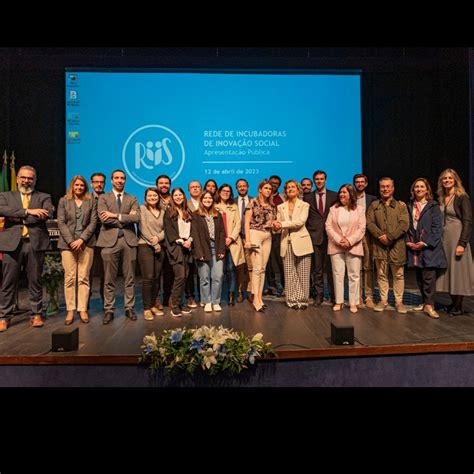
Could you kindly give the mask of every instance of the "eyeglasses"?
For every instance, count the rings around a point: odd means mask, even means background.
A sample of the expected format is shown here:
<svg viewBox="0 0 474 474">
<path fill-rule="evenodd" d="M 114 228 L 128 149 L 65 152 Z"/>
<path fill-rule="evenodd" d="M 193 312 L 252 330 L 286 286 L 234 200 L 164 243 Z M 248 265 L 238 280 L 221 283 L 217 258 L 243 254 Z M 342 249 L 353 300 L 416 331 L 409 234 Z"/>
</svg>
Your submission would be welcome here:
<svg viewBox="0 0 474 474">
<path fill-rule="evenodd" d="M 105 184 L 105 181 L 100 181 L 94 180 L 96 181 L 92 181 L 92 184 Z"/>
<path fill-rule="evenodd" d="M 19 179 L 24 180 L 33 181 L 34 179 L 34 177 L 30 177 L 18 176 Z"/>
</svg>

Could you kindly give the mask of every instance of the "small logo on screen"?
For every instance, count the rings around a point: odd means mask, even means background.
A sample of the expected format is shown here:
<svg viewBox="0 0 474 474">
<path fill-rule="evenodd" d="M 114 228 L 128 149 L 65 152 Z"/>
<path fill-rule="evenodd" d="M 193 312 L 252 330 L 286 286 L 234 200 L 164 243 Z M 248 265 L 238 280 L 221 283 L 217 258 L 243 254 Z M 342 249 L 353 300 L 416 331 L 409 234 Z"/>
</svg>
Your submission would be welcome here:
<svg viewBox="0 0 474 474">
<path fill-rule="evenodd" d="M 77 90 L 70 90 L 69 93 L 69 99 L 72 100 L 76 100 L 78 99 L 78 95 Z"/>
<path fill-rule="evenodd" d="M 67 115 L 69 121 L 79 121 L 80 117 L 80 114 L 78 113 L 73 112 L 69 112 Z"/>
<path fill-rule="evenodd" d="M 155 185 L 156 177 L 161 174 L 167 174 L 173 181 L 178 178 L 183 169 L 185 161 L 185 151 L 183 143 L 179 136 L 172 130 L 166 126 L 152 124 L 141 127 L 132 132 L 125 142 L 122 152 L 122 158 L 125 169 L 128 175 L 138 184 L 146 187 Z"/>
<path fill-rule="evenodd" d="M 78 76 L 75 74 L 69 74 L 68 76 L 68 80 L 69 84 L 77 84 L 78 80 Z"/>
<path fill-rule="evenodd" d="M 77 131 L 69 131 L 69 133 L 68 133 L 70 138 L 74 138 L 75 139 L 79 138 L 79 132 Z"/>
</svg>

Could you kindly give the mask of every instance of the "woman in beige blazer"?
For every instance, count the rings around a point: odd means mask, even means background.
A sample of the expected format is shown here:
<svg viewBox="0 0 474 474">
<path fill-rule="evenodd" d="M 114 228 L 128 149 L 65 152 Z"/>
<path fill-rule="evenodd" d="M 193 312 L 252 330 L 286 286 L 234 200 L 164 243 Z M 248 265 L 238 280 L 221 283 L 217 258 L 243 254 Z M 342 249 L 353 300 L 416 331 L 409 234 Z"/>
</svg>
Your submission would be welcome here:
<svg viewBox="0 0 474 474">
<path fill-rule="evenodd" d="M 232 187 L 228 184 L 222 184 L 219 188 L 215 198 L 216 204 L 216 208 L 221 214 L 223 219 L 225 234 L 226 254 L 224 264 L 224 274 L 226 278 L 229 292 L 228 297 L 229 305 L 235 305 L 236 277 L 236 268 L 245 263 L 245 260 L 242 241 L 240 236 L 241 228 L 241 220 L 238 208 L 233 195 Z"/>
<path fill-rule="evenodd" d="M 81 322 L 89 323 L 87 308 L 90 290 L 89 275 L 93 261 L 95 241 L 96 243 L 95 231 L 97 224 L 97 217 L 96 200 L 92 199 L 88 191 L 88 185 L 86 179 L 81 176 L 74 176 L 71 181 L 66 195 L 60 199 L 57 214 L 59 231 L 58 248 L 61 252 L 62 263 L 64 270 L 64 290 L 67 313 L 65 324 L 68 325 L 72 324 L 75 310 L 79 311 Z M 77 302 L 76 299 L 76 288 L 77 290 Z"/>
<path fill-rule="evenodd" d="M 290 180 L 285 183 L 284 189 L 287 201 L 277 206 L 277 220 L 274 224 L 274 231 L 281 231 L 281 237 L 280 254 L 283 259 L 285 279 L 285 294 L 287 307 L 297 309 L 306 309 L 309 303 L 311 256 L 313 252 L 313 247 L 310 235 L 305 226 L 309 211 L 309 204 L 301 200 L 302 192 L 300 184 L 294 180 Z"/>
</svg>

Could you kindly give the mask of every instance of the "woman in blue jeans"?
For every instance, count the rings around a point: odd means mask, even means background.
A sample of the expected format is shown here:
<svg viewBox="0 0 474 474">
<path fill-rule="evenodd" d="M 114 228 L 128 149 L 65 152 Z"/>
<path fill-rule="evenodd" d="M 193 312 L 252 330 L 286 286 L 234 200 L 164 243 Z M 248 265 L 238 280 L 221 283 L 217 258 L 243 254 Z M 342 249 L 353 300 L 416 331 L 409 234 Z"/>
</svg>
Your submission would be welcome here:
<svg viewBox="0 0 474 474">
<path fill-rule="evenodd" d="M 204 303 L 204 312 L 219 311 L 222 309 L 220 305 L 223 276 L 223 266 L 225 254 L 225 236 L 223 220 L 220 213 L 216 210 L 212 193 L 206 190 L 201 196 L 198 210 L 193 213 L 193 225 L 192 229 L 193 245 L 193 255 L 197 265 L 200 282 L 201 301 Z"/>
</svg>

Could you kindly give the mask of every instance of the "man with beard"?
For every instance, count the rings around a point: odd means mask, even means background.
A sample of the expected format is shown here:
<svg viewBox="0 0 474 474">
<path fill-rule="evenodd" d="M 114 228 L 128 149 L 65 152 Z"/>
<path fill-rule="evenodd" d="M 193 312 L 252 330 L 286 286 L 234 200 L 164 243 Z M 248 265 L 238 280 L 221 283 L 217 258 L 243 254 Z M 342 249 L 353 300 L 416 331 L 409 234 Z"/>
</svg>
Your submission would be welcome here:
<svg viewBox="0 0 474 474">
<path fill-rule="evenodd" d="M 370 309 L 374 309 L 373 290 L 374 286 L 373 281 L 373 257 L 371 235 L 367 229 L 363 241 L 364 256 L 362 262 L 360 283 L 360 302 L 363 303 L 363 294 L 365 291 L 365 306 Z M 357 205 L 364 209 L 366 214 L 371 203 L 377 199 L 376 196 L 374 196 L 365 192 L 368 185 L 368 178 L 363 174 L 356 174 L 353 178 L 353 184 L 356 192 L 357 200 Z"/>
<path fill-rule="evenodd" d="M 312 192 L 312 182 L 310 178 L 303 178 L 300 183 L 303 191 L 303 194 L 308 194 Z"/>
<path fill-rule="evenodd" d="M 0 193 L 0 216 L 5 218 L 4 230 L 0 235 L 0 250 L 3 254 L 3 279 L 0 291 L 0 333 L 7 330 L 13 313 L 16 290 L 20 276 L 21 265 L 25 265 L 28 278 L 28 288 L 30 297 L 31 313 L 30 323 L 33 327 L 38 328 L 44 325 L 41 315 L 43 306 L 42 297 L 43 292 L 40 280 L 46 250 L 50 249 L 50 241 L 46 225 L 46 220 L 53 217 L 54 208 L 49 194 L 43 193 L 35 190 L 36 178 L 36 170 L 30 166 L 23 166 L 18 170 L 17 179 L 18 190 Z"/>
<path fill-rule="evenodd" d="M 251 288 L 252 270 L 252 264 L 250 256 L 251 252 L 249 249 L 245 248 L 245 209 L 251 199 L 254 199 L 248 194 L 249 184 L 245 179 L 241 178 L 236 181 L 236 188 L 238 195 L 236 200 L 241 218 L 241 237 L 244 248 L 245 264 L 241 265 L 237 268 L 237 277 L 238 295 L 237 302 L 240 303 L 243 301 L 243 291 L 247 290 L 247 298 L 250 303 L 253 303 L 253 297 Z"/>
<path fill-rule="evenodd" d="M 101 255 L 101 248 L 96 246 L 94 248 L 94 255 L 93 264 L 91 268 L 89 277 L 90 287 L 90 292 L 88 306 L 92 295 L 93 285 L 93 276 L 96 275 L 100 277 L 100 294 L 103 304 L 104 300 L 104 272 L 103 263 Z M 102 173 L 98 172 L 91 175 L 91 187 L 93 191 L 92 197 L 97 203 L 99 196 L 104 193 L 106 176 Z M 98 238 L 101 226 L 98 224 L 95 232 L 97 238 Z M 100 220 L 98 217 L 98 223 Z"/>
<path fill-rule="evenodd" d="M 162 246 L 164 257 L 162 271 L 163 284 L 159 286 L 163 289 L 163 305 L 160 301 L 156 301 L 155 307 L 163 311 L 163 306 L 168 306 L 169 301 L 174 280 L 174 274 L 173 269 L 169 261 L 164 240 Z M 160 206 L 164 212 L 172 200 L 169 191 L 170 191 L 171 183 L 171 178 L 166 175 L 161 175 L 156 178 L 156 186 L 159 192 L 160 200 Z"/>
</svg>

